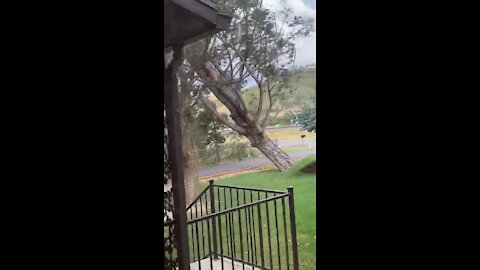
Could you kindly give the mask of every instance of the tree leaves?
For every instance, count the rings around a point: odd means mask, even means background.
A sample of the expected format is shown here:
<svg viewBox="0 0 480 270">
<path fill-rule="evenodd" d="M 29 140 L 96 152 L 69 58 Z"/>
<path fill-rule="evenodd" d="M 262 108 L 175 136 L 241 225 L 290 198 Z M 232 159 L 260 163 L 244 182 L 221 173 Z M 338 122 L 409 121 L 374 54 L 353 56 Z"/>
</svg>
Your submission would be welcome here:
<svg viewBox="0 0 480 270">
<path fill-rule="evenodd" d="M 307 132 L 312 132 L 312 131 L 316 133 L 316 108 L 314 107 L 308 107 L 303 110 L 298 116 L 298 122 L 302 127 L 302 129 L 309 131 Z"/>
</svg>

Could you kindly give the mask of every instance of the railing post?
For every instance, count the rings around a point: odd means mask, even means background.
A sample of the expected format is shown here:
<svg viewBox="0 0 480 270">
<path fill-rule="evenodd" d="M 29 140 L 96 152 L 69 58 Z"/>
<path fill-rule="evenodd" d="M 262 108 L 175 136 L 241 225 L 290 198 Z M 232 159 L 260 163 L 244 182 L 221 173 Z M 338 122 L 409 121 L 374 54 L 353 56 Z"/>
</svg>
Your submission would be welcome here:
<svg viewBox="0 0 480 270">
<path fill-rule="evenodd" d="M 184 165 L 182 148 L 181 119 L 181 108 L 179 104 L 179 99 L 177 75 L 177 69 L 184 59 L 183 52 L 183 44 L 177 44 L 173 46 L 173 59 L 164 71 L 165 76 L 164 87 L 164 105 L 168 136 L 168 143 L 167 147 L 172 183 L 173 203 L 174 207 L 173 212 L 175 239 L 177 250 L 179 269 L 190 270 L 189 249 L 187 223 L 185 192 Z"/>
<path fill-rule="evenodd" d="M 216 217 L 212 217 L 212 227 L 213 247 L 213 253 L 215 261 L 217 258 L 218 260 L 217 240 L 216 223 Z M 210 201 L 211 213 L 214 214 L 215 212 L 215 196 L 213 188 L 213 184 L 214 180 L 212 178 L 210 181 L 209 179 L 210 199 L 211 203 Z"/>
<path fill-rule="evenodd" d="M 262 218 L 261 215 L 261 203 L 257 204 L 258 222 L 259 237 L 260 253 L 260 263 L 261 269 L 265 269 L 264 247 L 263 240 Z M 288 257 L 288 254 L 287 255 Z"/>
<path fill-rule="evenodd" d="M 287 188 L 288 192 L 289 205 L 290 225 L 292 241 L 293 262 L 294 270 L 298 270 L 299 268 L 298 254 L 297 243 L 296 225 L 295 218 L 294 197 L 293 190 L 293 186 L 292 188 L 291 186 Z"/>
</svg>

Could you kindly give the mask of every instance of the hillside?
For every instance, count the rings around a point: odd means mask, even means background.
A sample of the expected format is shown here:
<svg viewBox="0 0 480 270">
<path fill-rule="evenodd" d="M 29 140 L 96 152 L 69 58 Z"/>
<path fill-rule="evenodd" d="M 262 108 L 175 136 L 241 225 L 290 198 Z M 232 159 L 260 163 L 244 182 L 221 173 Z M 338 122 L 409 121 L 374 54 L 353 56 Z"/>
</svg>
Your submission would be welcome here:
<svg viewBox="0 0 480 270">
<path fill-rule="evenodd" d="M 285 117 L 287 110 L 296 111 L 301 111 L 304 106 L 314 105 L 315 101 L 314 97 L 315 95 L 316 73 L 316 69 L 306 69 L 293 75 L 288 79 L 292 93 L 285 93 L 287 97 L 281 104 L 277 104 L 277 108 L 280 106 L 285 107 L 278 117 Z M 258 105 L 259 92 L 256 86 L 242 90 L 242 94 L 248 107 L 255 109 Z M 215 103 L 219 112 L 229 114 L 228 109 L 219 101 L 213 95 L 209 99 Z M 265 106 L 268 106 L 267 96 L 264 96 Z"/>
</svg>

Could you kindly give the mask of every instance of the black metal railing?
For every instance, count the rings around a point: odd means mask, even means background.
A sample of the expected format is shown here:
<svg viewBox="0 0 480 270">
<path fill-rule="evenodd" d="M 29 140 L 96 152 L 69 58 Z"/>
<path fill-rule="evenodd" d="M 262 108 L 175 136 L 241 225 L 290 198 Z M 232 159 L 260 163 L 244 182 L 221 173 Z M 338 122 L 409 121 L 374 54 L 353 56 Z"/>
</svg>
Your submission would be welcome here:
<svg viewBox="0 0 480 270">
<path fill-rule="evenodd" d="M 286 192 L 282 191 L 220 185 L 214 184 L 214 180 L 210 180 L 210 185 L 204 190 L 199 195 L 187 208 L 187 225 L 190 254 L 190 261 L 198 269 L 214 269 L 214 263 L 223 269 L 226 263 L 231 264 L 232 269 L 245 269 L 245 268 L 298 270 L 298 259 L 293 188 L 289 187 Z"/>
</svg>

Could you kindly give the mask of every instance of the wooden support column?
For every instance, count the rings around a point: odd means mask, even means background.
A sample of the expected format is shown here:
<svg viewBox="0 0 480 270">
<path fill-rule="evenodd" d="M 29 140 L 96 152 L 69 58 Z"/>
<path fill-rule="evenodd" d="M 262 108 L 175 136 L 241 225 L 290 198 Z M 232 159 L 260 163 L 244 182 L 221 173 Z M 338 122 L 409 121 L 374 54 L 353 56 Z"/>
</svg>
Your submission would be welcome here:
<svg viewBox="0 0 480 270">
<path fill-rule="evenodd" d="M 165 70 L 164 95 L 164 103 L 166 114 L 166 119 L 168 130 L 168 151 L 170 163 L 170 167 L 172 176 L 172 189 L 174 205 L 173 218 L 174 216 L 174 226 L 178 256 L 179 270 L 189 270 L 189 259 L 188 238 L 185 193 L 184 170 L 183 154 L 182 147 L 181 120 L 181 108 L 179 105 L 179 98 L 177 76 L 177 70 L 180 65 L 183 58 L 182 55 L 183 44 L 178 44 L 173 47 L 173 59 Z"/>
</svg>

